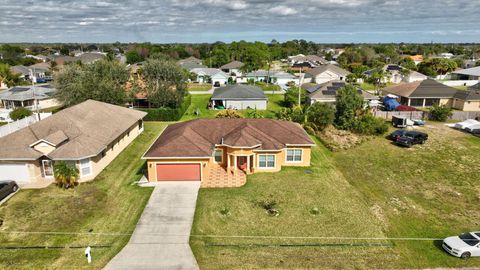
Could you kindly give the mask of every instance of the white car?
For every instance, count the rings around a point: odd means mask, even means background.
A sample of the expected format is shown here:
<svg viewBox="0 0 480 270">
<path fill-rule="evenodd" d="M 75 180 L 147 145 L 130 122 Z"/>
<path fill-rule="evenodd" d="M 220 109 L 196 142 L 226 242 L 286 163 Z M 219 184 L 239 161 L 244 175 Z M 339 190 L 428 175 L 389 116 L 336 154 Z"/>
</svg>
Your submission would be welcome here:
<svg viewBox="0 0 480 270">
<path fill-rule="evenodd" d="M 463 259 L 467 259 L 473 256 L 480 256 L 480 232 L 472 232 L 468 233 L 464 233 L 458 236 L 450 237 L 444 239 L 442 245 L 443 249 L 447 251 L 450 254 L 456 257 L 459 257 Z"/>
</svg>

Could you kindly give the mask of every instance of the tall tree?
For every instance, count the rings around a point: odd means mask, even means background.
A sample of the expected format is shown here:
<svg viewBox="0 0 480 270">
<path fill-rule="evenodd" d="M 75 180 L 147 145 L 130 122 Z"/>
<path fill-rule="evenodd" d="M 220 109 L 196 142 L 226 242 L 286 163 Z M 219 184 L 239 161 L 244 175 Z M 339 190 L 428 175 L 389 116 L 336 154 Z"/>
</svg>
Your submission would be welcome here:
<svg viewBox="0 0 480 270">
<path fill-rule="evenodd" d="M 146 89 L 149 102 L 150 102 L 157 107 L 169 107 L 174 108 L 180 106 L 186 93 L 187 86 L 185 73 L 175 62 L 164 59 L 148 59 L 143 68 L 143 75 L 146 82 Z"/>
<path fill-rule="evenodd" d="M 346 85 L 345 87 L 337 91 L 336 102 L 335 122 L 335 126 L 340 129 L 347 130 L 352 129 L 355 125 L 358 116 L 361 112 L 363 108 L 364 101 L 362 96 L 357 92 L 357 87 L 350 85 Z"/>
<path fill-rule="evenodd" d="M 84 65 L 73 64 L 67 65 L 58 72 L 54 74 L 54 83 L 57 89 L 56 98 L 65 105 L 70 106 L 77 104 L 89 99 L 115 104 L 122 105 L 126 103 L 127 97 L 125 90 L 125 85 L 129 77 L 128 71 L 125 66 L 116 61 L 101 60 L 92 64 Z"/>
</svg>

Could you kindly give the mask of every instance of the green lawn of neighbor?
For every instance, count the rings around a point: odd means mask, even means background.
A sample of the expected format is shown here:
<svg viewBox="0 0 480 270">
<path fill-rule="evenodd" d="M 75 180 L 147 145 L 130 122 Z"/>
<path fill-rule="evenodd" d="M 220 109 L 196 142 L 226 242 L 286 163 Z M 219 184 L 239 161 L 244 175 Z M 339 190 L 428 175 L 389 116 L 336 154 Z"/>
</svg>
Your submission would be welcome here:
<svg viewBox="0 0 480 270">
<path fill-rule="evenodd" d="M 311 268 L 344 269 L 397 269 L 480 266 L 480 259 L 476 258 L 466 261 L 448 255 L 441 249 L 439 241 L 343 240 L 335 239 L 302 239 L 282 238 L 281 236 L 326 237 L 401 237 L 442 238 L 472 230 L 478 230 L 480 226 L 480 187 L 477 167 L 480 162 L 480 139 L 448 128 L 439 123 L 424 129 L 430 134 L 428 143 L 410 149 L 398 147 L 382 137 L 375 138 L 353 149 L 332 153 L 320 145 L 313 149 L 311 168 L 284 168 L 278 173 L 261 173 L 249 176 L 245 187 L 228 189 L 200 189 L 190 243 L 201 269 L 307 269 Z M 251 244 L 263 245 L 274 244 L 365 244 L 392 244 L 388 247 L 338 247 L 333 246 L 311 247 L 247 246 Z M 275 200 L 280 214 L 275 217 L 268 216 L 258 203 L 266 200 Z M 209 237 L 209 235 L 226 236 L 279 236 L 274 238 Z M 314 207 L 318 209 L 318 215 L 310 213 Z M 240 246 L 211 246 L 215 244 Z"/>
<path fill-rule="evenodd" d="M 30 249 L 10 250 L 0 249 L 0 269 L 101 269 L 112 258 L 117 254 L 128 241 L 129 236 L 81 235 L 14 234 L 6 233 L 10 231 L 43 232 L 120 233 L 132 233 L 137 222 L 152 192 L 152 188 L 141 188 L 134 184 L 141 176 L 145 161 L 140 158 L 166 125 L 161 123 L 145 123 L 145 131 L 116 158 L 94 181 L 81 184 L 73 190 L 63 190 L 53 185 L 45 189 L 33 190 L 21 190 L 7 202 L 0 206 L 0 218 L 3 222 L 0 228 L 0 247 L 25 246 L 75 246 L 98 245 L 109 245 L 113 247 L 104 249 L 92 248 L 93 261 L 92 265 L 87 265 L 83 249 Z"/>
<path fill-rule="evenodd" d="M 214 118 L 215 114 L 219 112 L 219 110 L 210 110 L 206 108 L 210 99 L 211 95 L 208 94 L 202 95 L 191 95 L 191 104 L 185 113 L 181 120 L 183 121 L 188 120 L 199 118 Z M 267 110 L 257 110 L 265 117 L 273 117 L 276 111 L 279 111 L 282 107 L 282 102 L 284 99 L 284 95 L 274 94 L 268 94 L 267 97 L 268 97 Z M 239 110 L 239 112 L 246 116 L 247 114 L 247 110 Z M 196 114 L 197 111 L 200 114 Z"/>
<path fill-rule="evenodd" d="M 212 85 L 211 84 L 197 83 L 189 83 L 187 87 L 187 90 L 190 91 L 207 91 L 211 89 L 212 87 Z"/>
</svg>

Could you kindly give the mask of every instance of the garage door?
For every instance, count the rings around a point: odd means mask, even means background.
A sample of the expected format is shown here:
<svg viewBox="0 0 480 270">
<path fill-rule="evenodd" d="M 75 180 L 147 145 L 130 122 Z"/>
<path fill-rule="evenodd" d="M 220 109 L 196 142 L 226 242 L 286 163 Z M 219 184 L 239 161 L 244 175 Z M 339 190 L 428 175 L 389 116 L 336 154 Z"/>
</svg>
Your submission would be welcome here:
<svg viewBox="0 0 480 270">
<path fill-rule="evenodd" d="M 200 181 L 201 175 L 200 164 L 157 164 L 157 181 Z"/>
<path fill-rule="evenodd" d="M 30 178 L 26 164 L 0 164 L 0 180 L 14 180 L 19 183 L 28 183 Z"/>
</svg>

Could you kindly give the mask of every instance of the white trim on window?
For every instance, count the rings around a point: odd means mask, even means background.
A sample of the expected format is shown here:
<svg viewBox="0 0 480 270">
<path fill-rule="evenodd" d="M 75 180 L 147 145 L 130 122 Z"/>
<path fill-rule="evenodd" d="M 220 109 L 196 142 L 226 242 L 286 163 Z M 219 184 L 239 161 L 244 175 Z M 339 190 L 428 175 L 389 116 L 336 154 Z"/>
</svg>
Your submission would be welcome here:
<svg viewBox="0 0 480 270">
<path fill-rule="evenodd" d="M 43 160 L 42 161 L 42 165 L 43 173 L 45 178 L 53 178 L 54 176 L 53 161 L 51 160 L 45 159 Z M 45 167 L 46 163 L 50 168 L 49 169 L 51 170 L 47 171 Z M 48 176 L 47 173 L 50 173 Z"/>
<path fill-rule="evenodd" d="M 223 149 L 215 149 L 213 154 L 214 160 L 213 158 L 214 163 L 223 163 L 223 157 L 224 153 Z M 216 154 L 218 151 L 221 153 L 220 157 L 220 161 L 217 161 L 216 158 L 217 157 Z"/>
<path fill-rule="evenodd" d="M 285 156 L 285 162 L 288 163 L 301 163 L 303 160 L 303 149 L 297 148 L 288 148 L 284 151 L 286 151 Z M 289 155 L 289 151 L 293 151 L 293 155 L 290 155 L 291 156 L 291 160 L 289 160 Z"/>
<path fill-rule="evenodd" d="M 80 177 L 83 177 L 88 176 L 92 174 L 92 167 L 91 160 L 92 159 L 89 158 L 85 159 L 79 160 L 79 165 Z"/>
<path fill-rule="evenodd" d="M 258 168 L 263 169 L 272 169 L 276 167 L 276 155 L 274 154 L 259 154 L 258 157 Z M 273 157 L 273 161 L 268 159 L 270 158 L 268 157 Z M 261 166 L 262 161 L 263 162 L 266 164 L 263 166 Z M 269 166 L 269 162 L 270 163 L 273 162 L 273 165 L 271 166 Z M 261 160 L 263 156 L 264 158 L 265 156 L 265 160 L 263 161 Z"/>
</svg>

